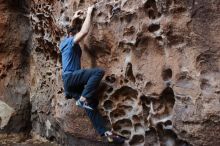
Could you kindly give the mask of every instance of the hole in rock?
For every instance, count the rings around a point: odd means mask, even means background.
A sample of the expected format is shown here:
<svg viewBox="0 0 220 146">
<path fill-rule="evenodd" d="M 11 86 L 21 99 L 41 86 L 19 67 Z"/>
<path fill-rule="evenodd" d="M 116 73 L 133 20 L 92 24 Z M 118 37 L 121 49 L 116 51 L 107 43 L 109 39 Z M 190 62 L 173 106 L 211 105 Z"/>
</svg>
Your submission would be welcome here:
<svg viewBox="0 0 220 146">
<path fill-rule="evenodd" d="M 120 85 L 123 85 L 124 81 L 123 83 L 123 80 L 120 80 Z"/>
<path fill-rule="evenodd" d="M 106 100 L 103 105 L 106 110 L 109 110 L 113 108 L 113 102 L 110 100 Z"/>
<path fill-rule="evenodd" d="M 64 13 L 65 9 L 61 9 L 60 14 Z"/>
<path fill-rule="evenodd" d="M 146 82 L 145 87 L 146 90 L 149 90 L 153 85 L 151 81 L 147 81 L 149 82 Z"/>
<path fill-rule="evenodd" d="M 123 109 L 127 112 L 130 112 L 132 110 L 132 106 L 126 105 L 119 105 L 118 108 Z"/>
<path fill-rule="evenodd" d="M 107 96 L 106 92 L 110 87 L 107 83 L 103 82 L 102 81 L 97 89 L 97 93 L 96 91 L 97 95 L 97 97 L 100 97 L 100 100 L 107 99 L 108 98 L 108 94 Z"/>
<path fill-rule="evenodd" d="M 151 24 L 148 29 L 150 32 L 154 32 L 160 29 L 160 25 L 158 24 Z"/>
<path fill-rule="evenodd" d="M 83 6 L 83 5 L 85 2 L 85 0 L 79 0 L 79 2 L 78 7 Z"/>
<path fill-rule="evenodd" d="M 163 40 L 162 36 L 158 36 L 157 35 L 156 40 L 161 41 Z"/>
<path fill-rule="evenodd" d="M 151 9 L 148 11 L 148 15 L 150 19 L 155 19 L 156 17 L 156 15 L 153 9 Z"/>
<path fill-rule="evenodd" d="M 144 5 L 144 6 L 146 9 L 151 8 L 156 8 L 156 1 L 154 0 L 147 0 L 147 1 Z"/>
<path fill-rule="evenodd" d="M 150 38 L 149 37 L 140 35 L 140 36 L 137 37 L 135 45 L 136 47 L 137 48 L 133 51 L 137 57 L 141 57 L 144 53 L 146 49 L 146 48 L 149 44 L 149 42 L 151 42 Z"/>
<path fill-rule="evenodd" d="M 141 98 L 142 104 L 149 105 L 150 105 L 151 99 L 151 97 L 143 95 L 141 95 L 140 100 Z"/>
<path fill-rule="evenodd" d="M 127 65 L 125 74 L 125 78 L 131 80 L 133 82 L 135 82 L 135 78 L 133 74 L 132 64 L 129 62 Z"/>
<path fill-rule="evenodd" d="M 136 75 L 137 80 L 143 81 L 143 75 L 139 73 Z"/>
<path fill-rule="evenodd" d="M 117 95 L 113 96 L 110 97 L 111 100 L 117 102 L 121 100 L 119 99 L 123 97 L 120 97 Z"/>
<path fill-rule="evenodd" d="M 129 143 L 130 145 L 134 145 L 137 144 L 135 145 L 140 144 L 144 142 L 144 136 L 142 135 L 134 135 Z"/>
<path fill-rule="evenodd" d="M 167 120 L 164 124 L 166 126 L 172 125 L 172 121 L 171 120 Z"/>
<path fill-rule="evenodd" d="M 80 0 L 79 3 L 85 3 L 85 0 Z"/>
<path fill-rule="evenodd" d="M 130 81 L 128 79 L 124 79 L 124 83 L 128 83 Z"/>
<path fill-rule="evenodd" d="M 132 118 L 133 122 L 136 123 L 140 122 L 140 117 L 139 119 L 138 115 L 133 115 Z"/>
<path fill-rule="evenodd" d="M 145 146 L 152 146 L 152 143 L 156 143 L 154 144 L 158 143 L 158 138 L 156 130 L 154 128 L 150 127 L 150 130 L 145 132 Z"/>
<path fill-rule="evenodd" d="M 106 76 L 105 81 L 106 79 L 106 82 L 110 83 L 114 83 L 116 80 L 116 78 L 114 74 L 110 75 L 112 76 Z"/>
<path fill-rule="evenodd" d="M 166 110 L 165 112 L 169 112 L 171 111 L 167 111 L 168 109 L 173 108 L 174 104 L 175 104 L 175 100 L 174 96 L 175 96 L 172 88 L 170 87 L 168 87 L 164 89 L 160 96 L 160 106 L 166 106 Z"/>
<path fill-rule="evenodd" d="M 186 71 L 182 71 L 184 72 L 181 72 L 177 74 L 176 73 L 176 78 L 178 81 L 185 80 L 192 80 L 193 78 L 188 75 L 190 74 Z"/>
<path fill-rule="evenodd" d="M 124 86 L 114 92 L 110 97 L 110 100 L 114 102 L 119 102 L 117 103 L 123 104 L 129 106 L 127 105 L 132 105 L 134 104 L 134 100 L 137 99 L 138 93 L 138 92 L 130 87 L 126 86 Z"/>
<path fill-rule="evenodd" d="M 113 129 L 117 131 L 123 128 L 132 128 L 132 123 L 130 119 L 123 119 L 118 121 L 114 124 L 113 125 Z"/>
<path fill-rule="evenodd" d="M 116 109 L 114 110 L 110 113 L 110 117 L 113 118 L 117 118 L 122 117 L 126 115 L 125 111 L 122 109 Z"/>
<path fill-rule="evenodd" d="M 99 17 L 103 15 L 102 11 L 101 13 L 100 11 L 97 15 L 98 17 L 99 15 Z"/>
<path fill-rule="evenodd" d="M 107 93 L 109 94 L 113 91 L 113 87 L 108 86 L 110 87 L 107 88 Z"/>
<path fill-rule="evenodd" d="M 170 102 L 174 104 L 174 102 L 175 102 L 173 89 L 170 87 L 166 87 L 168 88 L 165 88 L 161 94 L 161 97 L 159 98 L 164 98 L 165 100 Z"/>
<path fill-rule="evenodd" d="M 50 76 L 52 75 L 52 72 L 46 72 L 47 75 Z"/>
<path fill-rule="evenodd" d="M 126 86 L 121 87 L 120 89 L 116 90 L 117 91 L 113 94 L 116 95 L 128 96 L 132 97 L 137 98 L 138 92 L 130 87 Z"/>
<path fill-rule="evenodd" d="M 51 141 L 57 141 L 55 136 L 50 136 L 49 139 Z"/>
<path fill-rule="evenodd" d="M 122 130 L 120 133 L 124 136 L 128 138 L 130 138 L 131 134 L 131 131 L 126 130 Z"/>
<path fill-rule="evenodd" d="M 162 77 L 164 81 L 166 81 L 172 78 L 172 70 L 169 68 L 165 69 L 162 71 Z"/>
<path fill-rule="evenodd" d="M 148 124 L 148 119 L 147 119 L 149 115 L 150 109 L 150 108 L 145 105 L 141 105 L 143 106 L 143 110 L 144 122 L 147 122 Z"/>
<path fill-rule="evenodd" d="M 42 53 L 43 51 L 43 49 L 39 47 L 36 47 L 35 51 L 38 52 Z"/>
</svg>

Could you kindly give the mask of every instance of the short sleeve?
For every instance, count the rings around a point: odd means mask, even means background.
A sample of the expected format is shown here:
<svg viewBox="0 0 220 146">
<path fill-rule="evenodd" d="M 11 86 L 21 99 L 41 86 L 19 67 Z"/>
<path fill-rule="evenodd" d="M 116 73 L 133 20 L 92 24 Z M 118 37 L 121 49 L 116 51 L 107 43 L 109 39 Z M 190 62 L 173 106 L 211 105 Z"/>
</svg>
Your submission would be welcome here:
<svg viewBox="0 0 220 146">
<path fill-rule="evenodd" d="M 61 42 L 60 46 L 60 50 L 61 52 L 66 48 L 73 47 L 74 45 L 74 38 L 72 37 L 68 37 L 67 39 L 67 37 Z"/>
<path fill-rule="evenodd" d="M 67 44 L 69 47 L 73 47 L 74 45 L 74 37 L 70 37 L 68 38 L 67 39 Z"/>
</svg>

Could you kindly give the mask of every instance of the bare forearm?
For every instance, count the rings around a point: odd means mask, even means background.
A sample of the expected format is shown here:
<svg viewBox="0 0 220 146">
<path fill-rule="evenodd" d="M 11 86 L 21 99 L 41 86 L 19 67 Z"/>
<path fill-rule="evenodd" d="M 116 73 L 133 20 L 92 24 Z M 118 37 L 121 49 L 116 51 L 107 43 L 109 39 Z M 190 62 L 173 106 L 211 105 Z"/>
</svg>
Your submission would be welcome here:
<svg viewBox="0 0 220 146">
<path fill-rule="evenodd" d="M 77 33 L 74 37 L 74 42 L 77 43 L 78 43 L 88 34 L 91 23 L 93 9 L 94 7 L 94 5 L 93 5 L 88 8 L 88 9 L 86 18 L 84 22 L 80 31 L 80 32 Z"/>
<path fill-rule="evenodd" d="M 86 34 L 90 31 L 89 30 L 91 24 L 92 14 L 92 10 L 90 13 L 90 10 L 87 14 L 86 18 L 82 26 L 81 31 L 81 32 Z"/>
</svg>

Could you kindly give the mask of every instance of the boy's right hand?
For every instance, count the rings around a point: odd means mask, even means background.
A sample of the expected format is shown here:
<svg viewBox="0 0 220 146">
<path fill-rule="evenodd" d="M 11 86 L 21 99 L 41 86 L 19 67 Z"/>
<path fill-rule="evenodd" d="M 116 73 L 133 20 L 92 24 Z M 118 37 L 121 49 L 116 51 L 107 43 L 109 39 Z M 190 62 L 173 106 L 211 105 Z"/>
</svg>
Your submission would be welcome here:
<svg viewBox="0 0 220 146">
<path fill-rule="evenodd" d="M 87 12 L 90 13 L 92 13 L 94 9 L 94 5 L 92 5 L 89 7 L 88 8 Z"/>
<path fill-rule="evenodd" d="M 73 17 L 73 19 L 79 18 L 83 13 L 83 11 L 79 10 L 77 11 L 76 11 Z"/>
</svg>

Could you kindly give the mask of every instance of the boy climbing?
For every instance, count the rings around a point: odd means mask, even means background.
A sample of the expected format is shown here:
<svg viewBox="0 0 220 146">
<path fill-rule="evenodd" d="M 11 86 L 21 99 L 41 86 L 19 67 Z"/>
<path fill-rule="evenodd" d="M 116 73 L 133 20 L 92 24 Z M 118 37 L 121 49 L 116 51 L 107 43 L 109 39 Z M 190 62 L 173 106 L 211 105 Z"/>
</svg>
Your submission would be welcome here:
<svg viewBox="0 0 220 146">
<path fill-rule="evenodd" d="M 88 34 L 91 23 L 93 8 L 94 10 L 94 5 L 88 8 L 86 18 L 84 22 L 80 31 L 78 33 L 76 28 L 73 28 L 77 18 L 79 18 L 83 11 L 77 11 L 74 15 L 71 21 L 71 24 L 68 30 L 67 35 L 62 41 L 60 45 L 60 50 L 62 54 L 62 76 L 64 84 L 64 89 L 65 95 L 67 99 L 74 98 L 76 101 L 76 105 L 82 108 L 84 108 L 94 127 L 100 135 L 104 138 L 109 142 L 122 144 L 126 140 L 122 137 L 106 129 L 102 117 L 98 111 L 97 107 L 98 105 L 98 98 L 96 94 L 96 90 L 104 75 L 104 71 L 99 68 L 85 69 L 81 69 L 81 57 L 82 51 L 80 47 L 79 42 Z"/>
</svg>

